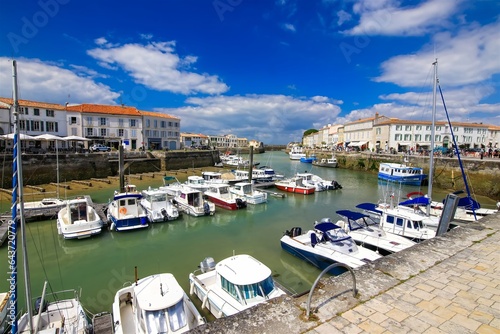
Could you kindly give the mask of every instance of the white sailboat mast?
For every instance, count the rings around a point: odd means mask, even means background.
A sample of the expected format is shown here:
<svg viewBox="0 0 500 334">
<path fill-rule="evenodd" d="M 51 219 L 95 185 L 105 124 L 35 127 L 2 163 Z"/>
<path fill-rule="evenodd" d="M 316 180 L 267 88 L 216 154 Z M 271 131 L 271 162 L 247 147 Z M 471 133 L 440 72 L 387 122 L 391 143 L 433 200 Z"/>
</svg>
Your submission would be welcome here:
<svg viewBox="0 0 500 334">
<path fill-rule="evenodd" d="M 438 63 L 437 58 L 433 64 L 434 68 L 433 96 L 432 115 L 431 138 L 430 160 L 429 167 L 428 190 L 429 204 L 432 200 L 432 187 L 433 183 L 434 161 L 435 135 L 435 127 L 436 107 L 437 85 L 438 80 L 437 73 L 437 67 Z M 430 206 L 427 206 L 427 215 L 430 211 Z"/>
</svg>

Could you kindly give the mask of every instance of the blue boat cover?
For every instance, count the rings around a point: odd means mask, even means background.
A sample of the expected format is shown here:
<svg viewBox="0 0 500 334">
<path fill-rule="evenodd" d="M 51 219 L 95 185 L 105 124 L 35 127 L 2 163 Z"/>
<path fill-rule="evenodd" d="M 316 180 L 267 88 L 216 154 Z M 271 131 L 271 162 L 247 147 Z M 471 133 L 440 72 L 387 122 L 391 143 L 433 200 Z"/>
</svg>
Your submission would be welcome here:
<svg viewBox="0 0 500 334">
<path fill-rule="evenodd" d="M 480 208 L 481 207 L 479 203 L 470 197 L 462 197 L 464 198 L 460 198 L 458 203 L 458 207 L 462 207 L 469 210 L 475 210 Z"/>
<path fill-rule="evenodd" d="M 335 223 L 327 222 L 323 222 L 315 225 L 315 229 L 316 229 L 322 232 L 327 232 L 327 231 L 340 228 L 340 227 L 334 224 Z"/>
<path fill-rule="evenodd" d="M 362 213 L 349 210 L 339 210 L 335 212 L 340 215 L 349 218 L 347 219 L 357 220 L 361 218 L 367 217 L 368 216 Z"/>
<path fill-rule="evenodd" d="M 370 211 L 375 212 L 381 214 L 382 214 L 382 211 L 377 209 L 377 208 L 376 204 L 372 203 L 360 203 L 362 204 L 358 204 L 356 207 L 361 209 Z"/>
<path fill-rule="evenodd" d="M 430 198 L 422 196 L 418 196 L 420 197 L 413 198 L 399 203 L 399 205 L 408 206 L 418 205 L 421 206 L 426 206 L 430 204 Z"/>
</svg>

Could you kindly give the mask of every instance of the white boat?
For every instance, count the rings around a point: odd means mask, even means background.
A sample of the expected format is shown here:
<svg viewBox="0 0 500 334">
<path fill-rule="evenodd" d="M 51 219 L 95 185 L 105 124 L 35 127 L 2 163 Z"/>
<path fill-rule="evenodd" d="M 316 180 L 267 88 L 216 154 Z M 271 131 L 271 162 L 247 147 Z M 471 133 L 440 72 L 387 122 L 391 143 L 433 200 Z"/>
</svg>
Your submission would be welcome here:
<svg viewBox="0 0 500 334">
<path fill-rule="evenodd" d="M 317 175 L 311 173 L 305 172 L 303 173 L 297 173 L 296 176 L 297 177 L 302 179 L 304 184 L 312 186 L 314 186 L 316 192 L 328 190 L 331 190 L 342 189 L 342 187 L 338 182 L 334 180 L 332 181 L 328 181 L 323 179 Z"/>
<path fill-rule="evenodd" d="M 292 178 L 280 180 L 275 182 L 275 186 L 277 189 L 289 192 L 302 194 L 307 195 L 314 194 L 316 187 L 313 185 L 305 184 L 302 178 L 298 177 L 292 177 Z"/>
<path fill-rule="evenodd" d="M 414 185 L 418 186 L 422 185 L 422 181 L 427 178 L 427 175 L 423 173 L 423 169 L 419 167 L 413 167 L 405 164 L 393 163 L 380 163 L 378 175 L 378 179 L 401 184 L 408 185 Z"/>
<path fill-rule="evenodd" d="M 275 182 L 279 180 L 283 180 L 284 179 L 284 175 L 278 174 L 275 172 L 273 168 L 266 166 L 260 166 L 262 167 L 252 169 L 252 180 L 253 180 L 257 183 L 266 183 Z"/>
<path fill-rule="evenodd" d="M 51 217 L 56 216 L 59 211 L 66 206 L 66 201 L 58 198 L 45 198 L 38 201 L 24 201 L 24 210 L 25 214 L 29 217 Z M 19 204 L 18 209 L 19 211 Z"/>
<path fill-rule="evenodd" d="M 179 213 L 177 209 L 169 198 L 168 193 L 164 190 L 149 187 L 148 189 L 142 191 L 142 197 L 140 203 L 144 208 L 146 210 L 148 219 L 150 223 L 153 223 L 169 221 L 179 218 Z"/>
<path fill-rule="evenodd" d="M 224 159 L 221 158 L 223 165 L 227 166 L 228 167 L 235 167 L 240 168 L 249 166 L 249 160 L 243 158 L 239 155 L 228 155 L 224 157 Z"/>
<path fill-rule="evenodd" d="M 379 226 L 387 232 L 405 237 L 417 242 L 430 239 L 436 236 L 436 231 L 426 227 L 423 221 L 426 217 L 404 210 L 398 210 L 395 208 L 378 206 L 372 203 L 361 203 L 355 207 L 362 209 L 365 213 L 379 222 Z"/>
<path fill-rule="evenodd" d="M 246 208 L 247 204 L 245 199 L 231 192 L 229 184 L 216 183 L 210 185 L 209 189 L 204 192 L 204 195 L 208 197 L 209 200 L 219 207 L 230 210 L 236 210 Z"/>
<path fill-rule="evenodd" d="M 125 231 L 145 228 L 149 227 L 147 213 L 140 203 L 142 196 L 136 189 L 135 185 L 126 185 L 123 193 L 115 191 L 114 197 L 107 207 L 107 218 L 111 225 L 111 230 L 116 231 Z"/>
<path fill-rule="evenodd" d="M 190 187 L 203 192 L 207 190 L 209 186 L 209 185 L 202 176 L 193 175 L 192 176 L 188 176 L 187 181 L 183 184 Z"/>
<path fill-rule="evenodd" d="M 121 289 L 115 295 L 113 305 L 114 334 L 179 333 L 183 333 L 191 330 L 200 325 L 205 324 L 205 320 L 200 314 L 193 303 L 181 287 L 173 275 L 169 273 L 163 273 L 145 277 Z"/>
<path fill-rule="evenodd" d="M 297 145 L 293 145 L 289 153 L 289 158 L 292 160 L 299 160 L 302 158 L 306 157 L 306 155 L 303 151 L 302 147 Z"/>
<path fill-rule="evenodd" d="M 5 333 L 9 326 L 7 315 L 8 307 L 8 302 L 10 297 L 10 293 L 8 292 L 3 292 L 1 293 L 0 294 L 0 333 Z"/>
<path fill-rule="evenodd" d="M 303 233 L 301 227 L 295 227 L 290 230 L 285 232 L 280 241 L 283 249 L 291 254 L 312 264 L 321 269 L 325 269 L 332 264 L 339 263 L 349 266 L 351 268 L 358 268 L 381 257 L 382 256 L 373 251 L 357 245 L 354 239 L 345 232 L 342 228 L 330 222 L 323 222 L 315 225 L 313 229 Z M 346 270 L 343 268 L 334 268 L 329 272 L 335 275 Z"/>
<path fill-rule="evenodd" d="M 58 233 L 66 239 L 78 239 L 87 238 L 101 233 L 103 225 L 103 221 L 96 211 L 94 207 L 90 204 L 88 199 L 84 197 L 79 197 L 79 198 L 67 200 L 66 205 L 58 212 L 57 219 L 57 225 Z"/>
<path fill-rule="evenodd" d="M 206 308 L 217 318 L 233 315 L 259 304 L 261 304 L 285 294 L 283 290 L 276 286 L 273 280 L 271 270 L 261 262 L 249 255 L 242 254 L 232 256 L 217 263 L 216 266 L 212 258 L 206 258 L 201 264 L 202 273 L 197 274 L 193 273 L 189 274 L 190 290 L 191 295 L 195 294 L 202 302 L 202 308 Z"/>
<path fill-rule="evenodd" d="M 74 290 L 59 291 L 54 293 L 49 294 L 45 294 L 47 282 L 45 282 L 42 295 L 35 303 L 35 314 L 31 320 L 34 331 L 30 330 L 29 318 L 28 313 L 23 314 L 18 321 L 18 333 L 22 333 L 26 334 L 35 332 L 42 333 L 61 333 L 84 334 L 92 333 L 92 328 L 89 320 L 79 300 L 80 297 L 78 292 Z"/>
<path fill-rule="evenodd" d="M 321 158 L 323 159 L 313 161 L 312 164 L 315 166 L 322 167 L 326 167 L 335 168 L 338 166 L 338 162 L 334 154 L 333 156 L 329 158 Z"/>
<path fill-rule="evenodd" d="M 215 215 L 215 204 L 203 198 L 203 194 L 201 191 L 182 185 L 178 188 L 178 192 L 175 196 L 172 201 L 179 211 L 195 217 L 211 215 Z"/>
<path fill-rule="evenodd" d="M 248 204 L 261 204 L 267 202 L 267 193 L 256 189 L 253 187 L 252 183 L 246 182 L 238 182 L 229 188 L 231 192 L 240 198 L 244 199 Z"/>
<path fill-rule="evenodd" d="M 339 210 L 335 212 L 344 219 L 337 221 L 336 225 L 341 227 L 354 239 L 357 244 L 375 251 L 383 255 L 385 255 L 403 250 L 416 244 L 416 243 L 407 238 L 390 233 L 386 233 L 383 229 L 379 227 L 379 223 L 374 220 L 368 215 L 358 212 L 347 210 Z"/>
<path fill-rule="evenodd" d="M 222 177 L 222 173 L 218 172 L 208 171 L 203 171 L 202 174 L 202 176 L 206 183 L 210 185 L 215 184 L 228 184 L 228 181 L 223 179 Z"/>
</svg>

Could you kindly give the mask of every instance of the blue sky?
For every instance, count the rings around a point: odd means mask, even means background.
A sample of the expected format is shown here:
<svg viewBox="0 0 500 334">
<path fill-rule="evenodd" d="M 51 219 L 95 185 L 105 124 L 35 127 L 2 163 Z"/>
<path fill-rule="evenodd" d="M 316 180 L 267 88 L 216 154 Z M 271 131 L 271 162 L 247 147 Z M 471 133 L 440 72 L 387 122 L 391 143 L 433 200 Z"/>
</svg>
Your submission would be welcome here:
<svg viewBox="0 0 500 334">
<path fill-rule="evenodd" d="M 431 120 L 432 64 L 437 57 L 439 77 L 452 122 L 479 122 L 500 125 L 500 2 L 493 0 L 472 1 L 452 0 L 397 1 L 389 0 L 336 1 L 332 0 L 145 0 L 141 1 L 49 0 L 1 0 L 0 8 L 0 96 L 12 97 L 11 59 L 17 59 L 20 98 L 55 103 L 78 103 L 127 104 L 143 110 L 165 112 L 181 118 L 181 131 L 209 134 L 233 134 L 269 144 L 281 144 L 299 140 L 305 130 L 331 124 L 339 124 L 379 114 L 406 119 Z M 444 113 L 438 105 L 437 119 L 443 119 Z"/>
</svg>

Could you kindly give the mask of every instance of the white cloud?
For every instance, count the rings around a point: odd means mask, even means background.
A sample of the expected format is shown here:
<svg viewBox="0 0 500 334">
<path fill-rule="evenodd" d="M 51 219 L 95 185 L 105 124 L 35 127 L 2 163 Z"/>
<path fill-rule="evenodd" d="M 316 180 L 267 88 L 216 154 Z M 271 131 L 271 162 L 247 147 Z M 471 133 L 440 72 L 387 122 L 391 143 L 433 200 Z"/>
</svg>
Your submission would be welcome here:
<svg viewBox="0 0 500 334">
<path fill-rule="evenodd" d="M 414 54 L 397 56 L 389 59 L 382 64 L 382 74 L 374 80 L 380 82 L 389 82 L 405 87 L 413 87 L 422 86 L 429 82 L 429 71 L 434 60 L 438 57 L 438 74 L 442 82 L 449 86 L 458 86 L 482 82 L 491 79 L 493 75 L 500 73 L 500 62 L 498 57 L 500 48 L 500 38 L 497 37 L 500 30 L 500 22 L 496 22 L 489 25 L 483 26 L 474 25 L 465 27 L 454 36 L 449 33 L 436 34 L 431 44 Z"/>
<path fill-rule="evenodd" d="M 448 18 L 452 17 L 456 12 L 459 4 L 462 0 L 428 0 L 414 6 L 400 7 L 400 2 L 393 0 L 363 0 L 356 3 L 353 7 L 353 13 L 360 15 L 359 24 L 343 33 L 350 35 L 377 35 L 400 36 L 415 36 L 422 35 L 431 31 L 440 26 L 444 26 L 448 25 Z"/>
<path fill-rule="evenodd" d="M 338 19 L 337 23 L 339 27 L 340 26 L 344 23 L 349 21 L 352 19 L 352 15 L 347 12 L 343 10 L 339 10 L 341 11 L 337 12 Z"/>
<path fill-rule="evenodd" d="M 156 109 L 167 113 L 179 116 L 182 120 L 181 124 L 183 132 L 199 132 L 209 134 L 231 133 L 250 139 L 257 139 L 269 144 L 282 144 L 301 139 L 304 131 L 314 127 L 318 128 L 326 124 L 333 123 L 340 112 L 340 108 L 323 97 L 305 98 L 298 98 L 282 95 L 246 95 L 244 96 L 218 96 L 202 98 L 195 97 L 189 98 L 185 102 L 191 106 L 171 109 Z"/>
<path fill-rule="evenodd" d="M 291 32 L 296 32 L 296 29 L 294 25 L 289 23 L 286 23 L 282 25 L 282 27 L 284 30 L 293 31 Z"/>
<path fill-rule="evenodd" d="M 78 103 L 90 103 L 115 104 L 114 100 L 118 98 L 119 94 L 112 91 L 110 87 L 96 82 L 89 78 L 80 76 L 69 70 L 35 59 L 18 59 L 17 64 L 19 95 L 19 99 L 24 99 L 54 103 L 64 104 L 65 102 Z M 0 57 L 0 82 L 12 82 L 12 61 L 4 57 Z M 12 97 L 12 89 L 11 85 L 2 85 L 0 88 L 0 96 L 7 97 Z"/>
<path fill-rule="evenodd" d="M 216 75 L 200 74 L 188 70 L 190 65 L 198 59 L 193 56 L 189 56 L 182 58 L 175 52 L 175 42 L 158 42 L 145 45 L 135 44 L 127 44 L 110 48 L 97 48 L 88 51 L 88 54 L 108 66 L 117 66 L 123 69 L 133 77 L 136 83 L 141 84 L 151 89 L 159 91 L 169 91 L 174 93 L 187 94 L 201 93 L 210 94 L 219 94 L 227 91 L 230 88 L 225 84 Z"/>
</svg>

